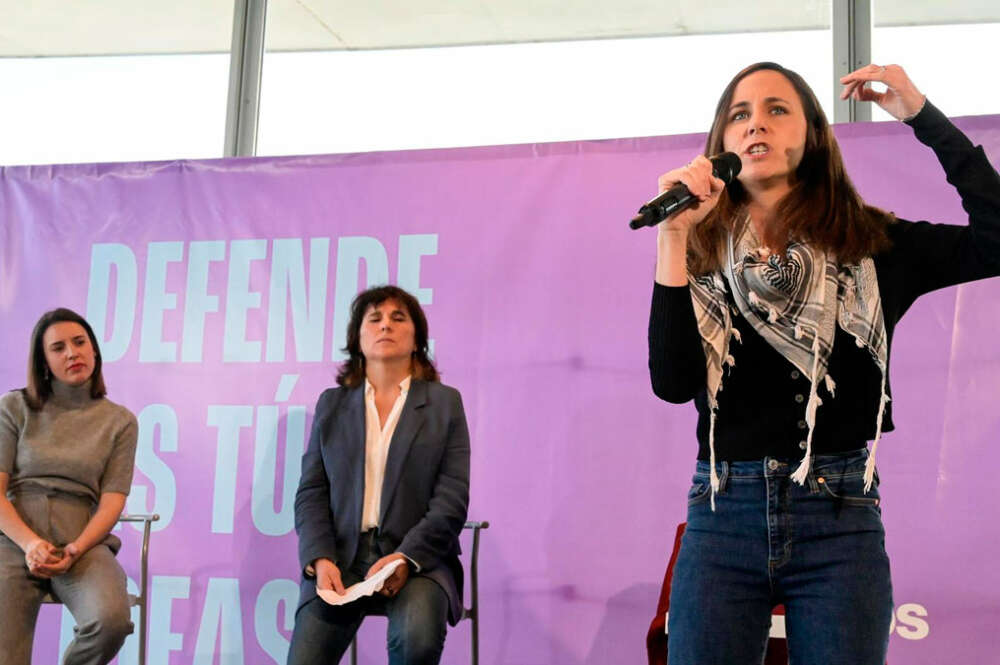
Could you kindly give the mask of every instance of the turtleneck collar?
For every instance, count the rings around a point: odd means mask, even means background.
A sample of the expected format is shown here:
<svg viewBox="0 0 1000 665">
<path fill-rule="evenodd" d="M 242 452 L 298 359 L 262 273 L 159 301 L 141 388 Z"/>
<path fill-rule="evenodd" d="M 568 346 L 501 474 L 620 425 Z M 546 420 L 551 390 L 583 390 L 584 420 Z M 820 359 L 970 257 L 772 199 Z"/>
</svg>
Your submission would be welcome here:
<svg viewBox="0 0 1000 665">
<path fill-rule="evenodd" d="M 72 386 L 53 378 L 51 380 L 52 394 L 50 399 L 55 404 L 66 407 L 80 407 L 85 405 L 93 400 L 90 394 L 91 386 L 91 379 L 78 386 Z"/>
</svg>

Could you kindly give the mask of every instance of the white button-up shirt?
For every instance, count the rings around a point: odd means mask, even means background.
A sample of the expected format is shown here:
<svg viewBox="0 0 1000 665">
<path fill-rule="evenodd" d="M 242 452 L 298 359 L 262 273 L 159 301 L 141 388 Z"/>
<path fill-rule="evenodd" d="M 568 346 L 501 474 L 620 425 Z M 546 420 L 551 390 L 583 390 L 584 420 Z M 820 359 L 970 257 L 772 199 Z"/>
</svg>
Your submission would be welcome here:
<svg viewBox="0 0 1000 665">
<path fill-rule="evenodd" d="M 382 490 L 389 447 L 410 387 L 411 377 L 407 376 L 399 385 L 401 391 L 382 427 L 375 401 L 375 389 L 365 378 L 366 428 L 364 502 L 361 528 L 363 532 L 379 526 Z"/>
</svg>

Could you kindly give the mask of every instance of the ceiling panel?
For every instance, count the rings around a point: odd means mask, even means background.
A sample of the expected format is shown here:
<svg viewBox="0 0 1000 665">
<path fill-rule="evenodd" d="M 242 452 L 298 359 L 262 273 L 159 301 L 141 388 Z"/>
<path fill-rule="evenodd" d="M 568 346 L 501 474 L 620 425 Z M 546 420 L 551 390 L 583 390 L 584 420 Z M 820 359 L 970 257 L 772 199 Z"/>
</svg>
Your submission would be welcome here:
<svg viewBox="0 0 1000 665">
<path fill-rule="evenodd" d="M 613 3 L 594 0 L 373 0 L 271 0 L 268 7 L 267 46 L 272 51 L 406 48 L 411 47 L 593 39 L 758 31 L 824 29 L 829 27 L 830 0 L 809 0 L 794 3 L 782 0 L 708 2 L 648 0 L 618 0 Z M 0 0 L 0 57 L 226 52 L 230 48 L 234 0 Z M 877 25 L 916 25 L 1000 20 L 1000 4 L 994 0 L 964 0 L 942 4 L 939 0 L 879 0 L 874 7 Z"/>
</svg>

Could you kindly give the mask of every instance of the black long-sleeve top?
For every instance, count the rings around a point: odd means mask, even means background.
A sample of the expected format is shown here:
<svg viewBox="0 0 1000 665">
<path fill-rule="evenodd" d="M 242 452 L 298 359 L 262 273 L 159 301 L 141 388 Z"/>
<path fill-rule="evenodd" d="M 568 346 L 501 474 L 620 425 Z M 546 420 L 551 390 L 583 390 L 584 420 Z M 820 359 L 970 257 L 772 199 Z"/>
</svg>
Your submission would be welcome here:
<svg viewBox="0 0 1000 665">
<path fill-rule="evenodd" d="M 956 187 L 969 218 L 968 227 L 897 220 L 887 228 L 892 247 L 874 256 L 890 354 L 895 325 L 919 295 L 950 285 L 1000 275 L 1000 177 L 980 147 L 975 145 L 928 101 L 917 116 L 908 121 L 920 141 L 933 149 L 944 169 L 949 183 Z M 726 368 L 718 398 L 715 439 L 717 460 L 759 460 L 767 456 L 797 460 L 802 455 L 806 436 L 805 409 L 810 387 L 809 380 L 762 338 L 740 314 L 733 315 L 733 326 L 741 332 L 742 344 L 734 341 L 728 346 L 736 364 Z M 649 367 L 654 394 L 669 402 L 683 403 L 693 399 L 699 414 L 697 432 L 700 459 L 709 460 L 709 412 L 707 398 L 705 357 L 688 286 L 672 287 L 654 284 L 649 327 Z M 838 327 L 827 371 L 837 384 L 834 398 L 823 394 L 823 404 L 818 408 L 812 443 L 814 455 L 860 449 L 875 435 L 882 376 L 868 350 L 858 347 L 853 338 Z M 883 432 L 894 429 L 889 401 L 883 423 Z"/>
</svg>

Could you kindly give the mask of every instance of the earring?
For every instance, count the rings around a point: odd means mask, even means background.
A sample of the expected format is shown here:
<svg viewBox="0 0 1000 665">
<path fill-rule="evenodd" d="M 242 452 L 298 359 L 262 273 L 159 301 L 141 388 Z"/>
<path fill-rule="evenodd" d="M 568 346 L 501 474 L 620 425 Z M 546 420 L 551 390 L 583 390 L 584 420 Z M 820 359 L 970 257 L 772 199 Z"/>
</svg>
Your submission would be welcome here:
<svg viewBox="0 0 1000 665">
<path fill-rule="evenodd" d="M 45 368 L 44 375 L 44 379 L 48 382 L 51 378 L 51 374 L 50 369 L 47 365 Z"/>
</svg>

